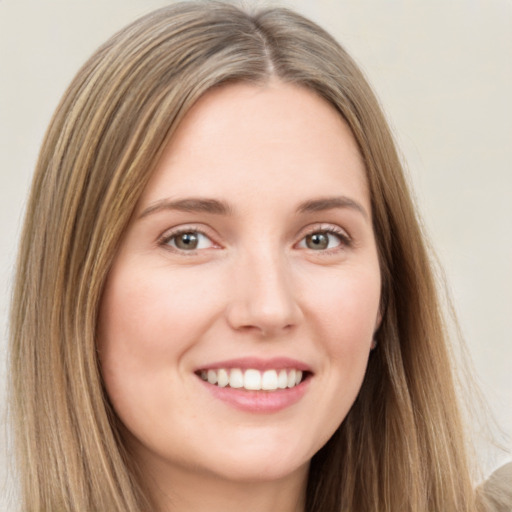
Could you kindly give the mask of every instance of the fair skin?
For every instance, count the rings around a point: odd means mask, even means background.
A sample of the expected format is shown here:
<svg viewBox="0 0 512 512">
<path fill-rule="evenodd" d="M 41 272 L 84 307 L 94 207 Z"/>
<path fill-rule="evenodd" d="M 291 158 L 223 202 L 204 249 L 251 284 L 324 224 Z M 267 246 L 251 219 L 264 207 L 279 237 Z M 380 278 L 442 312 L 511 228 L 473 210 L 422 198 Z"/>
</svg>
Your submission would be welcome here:
<svg viewBox="0 0 512 512">
<path fill-rule="evenodd" d="M 379 318 L 381 278 L 371 218 L 371 207 L 364 166 L 351 132 L 337 112 L 321 98 L 302 88 L 273 81 L 266 85 L 232 84 L 206 93 L 186 116 L 164 153 L 141 198 L 109 274 L 100 310 L 99 348 L 102 371 L 108 395 L 123 424 L 126 443 L 139 464 L 160 511 L 225 512 L 244 509 L 256 512 L 302 512 L 309 462 L 345 418 L 360 389 Z M 261 378 L 270 389 L 245 389 L 261 386 Z"/>
</svg>

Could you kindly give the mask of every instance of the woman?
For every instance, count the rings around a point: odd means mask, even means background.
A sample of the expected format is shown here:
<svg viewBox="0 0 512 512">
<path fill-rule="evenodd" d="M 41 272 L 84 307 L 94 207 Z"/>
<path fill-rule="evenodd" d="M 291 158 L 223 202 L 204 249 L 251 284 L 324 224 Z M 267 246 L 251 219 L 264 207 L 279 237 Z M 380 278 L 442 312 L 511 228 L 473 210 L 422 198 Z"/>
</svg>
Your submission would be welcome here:
<svg viewBox="0 0 512 512">
<path fill-rule="evenodd" d="M 248 13 L 226 4 L 187 2 L 159 10 L 121 31 L 96 52 L 75 78 L 54 115 L 39 159 L 22 238 L 11 324 L 12 404 L 22 485 L 23 510 L 111 511 L 168 510 L 229 510 L 242 504 L 247 510 L 314 511 L 478 510 L 442 317 L 429 259 L 391 135 L 370 87 L 346 52 L 322 29 L 288 10 L 272 9 Z"/>
</svg>

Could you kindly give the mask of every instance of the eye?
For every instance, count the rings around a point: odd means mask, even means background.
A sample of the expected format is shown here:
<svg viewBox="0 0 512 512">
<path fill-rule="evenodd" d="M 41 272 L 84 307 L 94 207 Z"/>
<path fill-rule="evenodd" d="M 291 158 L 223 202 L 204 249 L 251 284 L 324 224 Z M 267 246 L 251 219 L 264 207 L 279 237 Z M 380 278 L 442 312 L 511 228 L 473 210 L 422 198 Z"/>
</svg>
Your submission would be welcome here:
<svg viewBox="0 0 512 512">
<path fill-rule="evenodd" d="M 318 230 L 307 235 L 299 242 L 299 247 L 317 251 L 323 251 L 337 248 L 344 245 L 348 245 L 348 236 L 342 233 L 330 230 Z"/>
<path fill-rule="evenodd" d="M 214 244 L 208 236 L 198 231 L 191 230 L 172 234 L 166 237 L 163 241 L 163 245 L 167 245 L 175 249 L 182 251 L 191 251 L 210 248 L 214 246 Z"/>
</svg>

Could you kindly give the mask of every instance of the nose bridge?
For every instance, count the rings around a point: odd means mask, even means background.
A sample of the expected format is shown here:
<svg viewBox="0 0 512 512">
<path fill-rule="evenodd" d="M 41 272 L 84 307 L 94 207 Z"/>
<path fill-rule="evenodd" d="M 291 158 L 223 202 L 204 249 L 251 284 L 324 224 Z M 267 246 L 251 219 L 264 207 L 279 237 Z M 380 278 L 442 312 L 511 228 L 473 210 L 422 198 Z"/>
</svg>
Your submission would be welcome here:
<svg viewBox="0 0 512 512">
<path fill-rule="evenodd" d="M 300 309 L 295 297 L 293 277 L 285 255 L 279 251 L 262 246 L 246 251 L 237 261 L 234 276 L 234 287 L 229 316 L 230 324 L 237 329 L 247 329 L 252 328 L 268 335 L 291 327 L 297 322 L 300 315 Z"/>
</svg>

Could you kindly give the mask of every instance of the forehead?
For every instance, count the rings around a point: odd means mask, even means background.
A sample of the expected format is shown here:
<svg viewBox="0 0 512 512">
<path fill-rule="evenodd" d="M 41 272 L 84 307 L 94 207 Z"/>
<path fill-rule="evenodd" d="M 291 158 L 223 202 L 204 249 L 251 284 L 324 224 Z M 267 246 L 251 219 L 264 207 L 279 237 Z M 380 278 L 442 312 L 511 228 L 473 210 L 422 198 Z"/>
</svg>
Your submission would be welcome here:
<svg viewBox="0 0 512 512">
<path fill-rule="evenodd" d="M 165 150 L 143 195 L 142 204 L 165 197 L 188 195 L 227 196 L 227 200 L 258 194 L 285 193 L 305 199 L 313 194 L 317 196 L 337 194 L 354 195 L 369 208 L 369 202 L 365 169 L 356 143 L 349 127 L 335 108 L 312 91 L 295 85 L 275 82 L 261 86 L 242 83 L 223 86 L 207 92 L 187 113 Z"/>
</svg>

